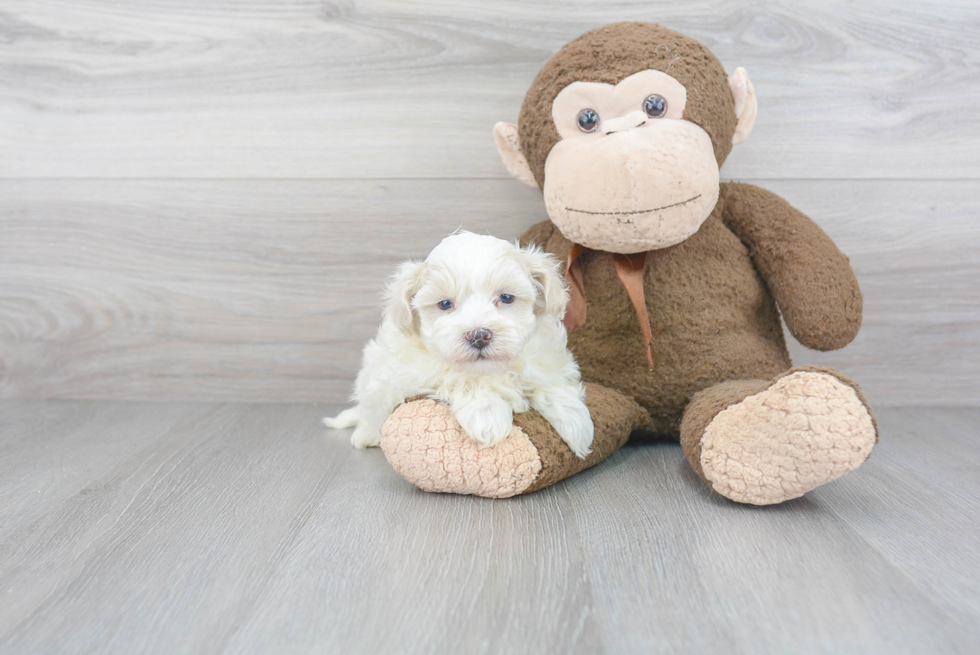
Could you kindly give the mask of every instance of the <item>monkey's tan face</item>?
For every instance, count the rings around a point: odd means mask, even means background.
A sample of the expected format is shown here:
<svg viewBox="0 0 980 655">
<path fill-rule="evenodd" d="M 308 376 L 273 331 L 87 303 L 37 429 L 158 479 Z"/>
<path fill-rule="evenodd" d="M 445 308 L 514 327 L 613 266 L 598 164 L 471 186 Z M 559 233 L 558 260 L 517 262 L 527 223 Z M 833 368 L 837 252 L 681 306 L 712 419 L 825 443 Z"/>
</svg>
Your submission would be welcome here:
<svg viewBox="0 0 980 655">
<path fill-rule="evenodd" d="M 549 216 L 568 239 L 593 249 L 627 254 L 668 247 L 681 242 L 694 234 L 716 205 L 719 189 L 719 169 L 709 135 L 700 127 L 683 118 L 687 89 L 669 74 L 649 69 L 624 78 L 616 85 L 576 81 L 563 89 L 553 101 L 552 114 L 561 139 L 551 150 L 546 160 L 543 190 Z"/>
</svg>

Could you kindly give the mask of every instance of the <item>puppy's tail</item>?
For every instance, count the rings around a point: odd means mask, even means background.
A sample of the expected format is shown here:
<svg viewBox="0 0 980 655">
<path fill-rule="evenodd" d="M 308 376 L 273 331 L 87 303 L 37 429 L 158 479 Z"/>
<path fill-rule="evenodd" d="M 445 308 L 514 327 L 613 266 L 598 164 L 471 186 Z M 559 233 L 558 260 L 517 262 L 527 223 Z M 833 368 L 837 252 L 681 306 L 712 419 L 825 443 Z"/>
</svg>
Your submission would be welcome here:
<svg viewBox="0 0 980 655">
<path fill-rule="evenodd" d="M 356 407 L 345 410 L 335 417 L 327 417 L 322 420 L 327 427 L 335 429 L 343 429 L 353 427 L 357 425 L 359 418 Z"/>
</svg>

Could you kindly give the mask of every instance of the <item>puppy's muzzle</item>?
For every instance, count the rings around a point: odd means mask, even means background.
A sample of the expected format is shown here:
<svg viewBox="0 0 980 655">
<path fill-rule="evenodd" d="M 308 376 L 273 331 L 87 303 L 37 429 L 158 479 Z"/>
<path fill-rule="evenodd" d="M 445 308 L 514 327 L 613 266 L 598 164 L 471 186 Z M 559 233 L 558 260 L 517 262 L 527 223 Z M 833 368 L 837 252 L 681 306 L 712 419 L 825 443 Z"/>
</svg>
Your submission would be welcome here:
<svg viewBox="0 0 980 655">
<path fill-rule="evenodd" d="M 489 346 L 492 338 L 492 332 L 484 328 L 480 328 L 467 332 L 464 336 L 471 346 L 479 350 Z"/>
</svg>

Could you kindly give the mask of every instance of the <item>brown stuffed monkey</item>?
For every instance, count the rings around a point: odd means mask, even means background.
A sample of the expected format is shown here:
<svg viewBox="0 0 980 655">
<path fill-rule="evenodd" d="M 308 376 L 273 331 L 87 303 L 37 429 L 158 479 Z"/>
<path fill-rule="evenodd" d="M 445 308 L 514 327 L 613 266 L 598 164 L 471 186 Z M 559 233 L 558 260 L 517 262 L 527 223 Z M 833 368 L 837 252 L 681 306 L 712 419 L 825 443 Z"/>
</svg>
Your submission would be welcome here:
<svg viewBox="0 0 980 655">
<path fill-rule="evenodd" d="M 506 497 L 542 488 L 606 459 L 635 432 L 678 438 L 689 464 L 716 493 L 738 502 L 767 505 L 797 497 L 858 467 L 877 443 L 877 425 L 867 400 L 852 379 L 830 368 L 792 368 L 780 322 L 780 312 L 792 334 L 805 346 L 819 350 L 839 349 L 854 339 L 861 324 L 862 295 L 848 260 L 818 226 L 777 195 L 749 184 L 719 183 L 719 169 L 733 145 L 743 142 L 752 128 L 757 106 L 752 84 L 741 67 L 729 77 L 713 54 L 698 41 L 652 23 L 617 23 L 589 31 L 566 45 L 542 67 L 526 96 L 517 125 L 495 125 L 497 147 L 509 172 L 518 180 L 542 190 L 550 219 L 527 230 L 521 241 L 537 243 L 566 263 L 571 298 L 565 319 L 571 348 L 587 384 L 586 400 L 596 427 L 592 456 L 578 460 L 545 421 L 533 412 L 516 416 L 512 436 L 495 448 L 481 448 L 463 435 L 448 409 L 428 399 L 399 406 L 383 429 L 382 449 L 397 471 L 424 490 Z"/>
</svg>

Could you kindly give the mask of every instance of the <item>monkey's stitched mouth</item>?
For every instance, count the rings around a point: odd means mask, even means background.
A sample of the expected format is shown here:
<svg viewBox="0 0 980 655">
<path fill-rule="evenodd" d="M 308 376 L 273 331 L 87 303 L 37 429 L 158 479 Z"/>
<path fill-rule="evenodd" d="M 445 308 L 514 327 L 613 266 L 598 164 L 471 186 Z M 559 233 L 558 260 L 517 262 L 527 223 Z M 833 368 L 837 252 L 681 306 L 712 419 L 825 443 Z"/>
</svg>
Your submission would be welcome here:
<svg viewBox="0 0 980 655">
<path fill-rule="evenodd" d="M 635 215 L 655 212 L 664 210 L 670 208 L 680 206 L 701 198 L 701 194 L 698 195 L 683 201 L 655 208 L 645 210 L 629 211 L 613 212 L 591 211 L 578 209 L 569 207 L 565 207 L 566 211 L 581 213 L 589 215 L 599 215 L 616 216 Z"/>
</svg>

